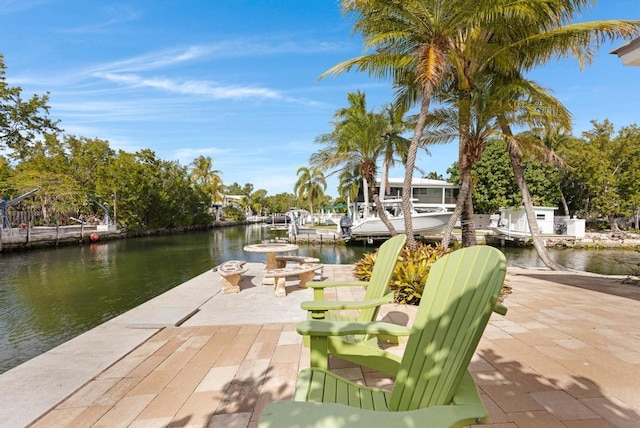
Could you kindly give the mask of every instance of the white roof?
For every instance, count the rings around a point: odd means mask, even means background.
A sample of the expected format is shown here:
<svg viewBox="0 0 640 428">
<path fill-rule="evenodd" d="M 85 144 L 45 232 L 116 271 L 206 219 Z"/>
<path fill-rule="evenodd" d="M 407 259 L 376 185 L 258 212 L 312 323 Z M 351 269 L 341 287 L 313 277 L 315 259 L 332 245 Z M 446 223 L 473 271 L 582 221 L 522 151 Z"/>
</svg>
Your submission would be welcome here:
<svg viewBox="0 0 640 428">
<path fill-rule="evenodd" d="M 443 180 L 438 180 L 423 178 L 412 178 L 412 187 L 439 187 L 443 188 L 446 187 L 456 187 L 458 186 Z M 388 180 L 389 184 L 398 186 L 403 184 L 404 180 L 403 178 L 389 178 Z M 377 183 L 380 184 L 380 179 L 376 179 Z"/>
<path fill-rule="evenodd" d="M 610 52 L 612 54 L 617 54 L 622 61 L 625 66 L 640 66 L 640 38 L 636 38 L 615 49 Z"/>
</svg>

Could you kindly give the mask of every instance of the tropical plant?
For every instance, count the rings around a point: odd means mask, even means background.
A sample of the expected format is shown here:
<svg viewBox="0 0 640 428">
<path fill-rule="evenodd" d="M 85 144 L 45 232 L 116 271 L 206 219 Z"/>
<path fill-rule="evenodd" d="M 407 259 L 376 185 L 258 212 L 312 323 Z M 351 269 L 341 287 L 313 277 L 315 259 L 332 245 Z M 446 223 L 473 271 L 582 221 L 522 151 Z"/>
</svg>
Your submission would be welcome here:
<svg viewBox="0 0 640 428">
<path fill-rule="evenodd" d="M 362 92 L 358 91 L 347 95 L 349 107 L 340 109 L 335 113 L 334 130 L 330 133 L 319 136 L 316 140 L 317 143 L 324 144 L 324 148 L 312 154 L 310 162 L 314 167 L 323 170 L 337 169 L 331 173 L 346 171 L 351 177 L 355 170 L 363 181 L 365 218 L 368 214 L 370 193 L 378 211 L 378 216 L 386 226 L 393 237 L 396 233 L 383 208 L 378 195 L 375 181 L 378 170 L 378 160 L 385 155 L 390 140 L 385 138 L 385 133 L 389 132 L 391 126 L 382 114 L 367 111 L 366 104 L 366 95 Z"/>
<path fill-rule="evenodd" d="M 410 128 L 410 123 L 404 120 L 407 109 L 394 104 L 389 104 L 384 107 L 381 114 L 385 121 L 386 128 L 383 132 L 382 139 L 383 148 L 382 149 L 382 169 L 381 167 L 380 194 L 384 199 L 389 192 L 388 174 L 391 167 L 396 165 L 399 160 L 403 165 L 405 164 L 410 142 L 404 135 Z"/>
<path fill-rule="evenodd" d="M 345 168 L 340 171 L 338 178 L 339 181 L 337 190 L 341 198 L 342 198 L 346 201 L 355 201 L 359 193 L 361 184 L 363 180 L 359 173 L 359 170 L 356 165 L 352 165 L 352 169 Z"/>
<path fill-rule="evenodd" d="M 220 177 L 222 171 L 212 169 L 213 162 L 211 157 L 202 155 L 195 159 L 191 164 L 190 176 L 193 182 L 202 187 L 210 195 L 212 202 L 218 202 L 222 200 L 222 189 L 223 183 Z"/>
<path fill-rule="evenodd" d="M 327 186 L 326 180 L 322 171 L 316 168 L 300 167 L 297 171 L 298 179 L 294 186 L 294 192 L 301 201 L 306 201 L 308 204 L 310 213 L 313 219 L 313 202 L 323 196 Z"/>
<path fill-rule="evenodd" d="M 443 247 L 439 244 L 433 246 L 423 243 L 418 243 L 416 249 L 412 250 L 406 247 L 402 251 L 392 277 L 390 287 L 394 294 L 394 298 L 397 303 L 417 305 L 419 304 L 429 272 L 431 266 L 437 259 L 452 251 L 452 249 Z M 357 278 L 364 281 L 369 280 L 377 256 L 377 252 L 373 253 L 368 253 L 355 263 L 354 273 Z"/>
</svg>

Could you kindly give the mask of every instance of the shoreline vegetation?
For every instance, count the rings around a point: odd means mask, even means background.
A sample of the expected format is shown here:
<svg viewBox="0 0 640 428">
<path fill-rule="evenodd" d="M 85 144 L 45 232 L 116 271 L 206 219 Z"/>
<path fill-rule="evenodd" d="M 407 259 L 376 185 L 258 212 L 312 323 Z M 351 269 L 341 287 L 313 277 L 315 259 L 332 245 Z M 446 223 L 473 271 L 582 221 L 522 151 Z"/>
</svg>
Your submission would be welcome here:
<svg viewBox="0 0 640 428">
<path fill-rule="evenodd" d="M 261 222 L 244 220 L 245 221 L 218 221 L 208 225 L 190 226 L 167 229 L 153 229 L 132 233 L 125 230 L 112 228 L 100 230 L 90 226 L 82 228 L 78 226 L 42 227 L 31 227 L 31 234 L 25 229 L 13 229 L 0 231 L 0 253 L 74 245 L 95 244 L 109 240 L 135 238 L 196 232 L 225 227 L 256 224 Z M 610 230 L 599 232 L 587 232 L 584 238 L 580 239 L 559 235 L 542 235 L 547 248 L 561 248 L 595 250 L 610 249 L 640 251 L 640 234 L 629 232 L 612 233 Z M 345 241 L 326 227 L 318 226 L 303 230 L 296 236 L 283 239 L 299 244 L 316 245 L 328 244 L 345 245 Z M 503 239 L 487 230 L 477 230 L 478 243 L 497 246 L 516 247 L 532 247 L 531 241 L 523 241 Z M 426 236 L 421 239 L 429 244 L 441 241 L 441 236 Z M 461 241 L 460 230 L 455 230 L 451 241 L 452 245 Z"/>
</svg>

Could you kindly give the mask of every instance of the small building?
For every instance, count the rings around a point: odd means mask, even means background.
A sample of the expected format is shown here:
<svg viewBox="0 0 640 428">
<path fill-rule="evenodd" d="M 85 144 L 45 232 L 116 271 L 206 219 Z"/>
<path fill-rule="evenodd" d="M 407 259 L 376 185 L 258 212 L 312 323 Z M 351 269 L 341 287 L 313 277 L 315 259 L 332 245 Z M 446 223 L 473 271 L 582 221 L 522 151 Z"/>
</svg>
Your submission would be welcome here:
<svg viewBox="0 0 640 428">
<path fill-rule="evenodd" d="M 530 230 L 524 207 L 500 208 L 500 216 L 497 224 L 492 228 L 501 234 L 513 236 L 530 236 Z M 555 207 L 534 207 L 538 227 L 541 234 L 554 234 L 554 215 Z"/>
</svg>

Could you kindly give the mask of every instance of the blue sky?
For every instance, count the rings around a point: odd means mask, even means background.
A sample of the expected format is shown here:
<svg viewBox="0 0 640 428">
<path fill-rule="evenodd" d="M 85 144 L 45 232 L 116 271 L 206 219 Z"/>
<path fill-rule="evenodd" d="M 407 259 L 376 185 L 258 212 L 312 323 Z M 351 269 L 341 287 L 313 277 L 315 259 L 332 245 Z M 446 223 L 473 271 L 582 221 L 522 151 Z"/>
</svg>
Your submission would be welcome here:
<svg viewBox="0 0 640 428">
<path fill-rule="evenodd" d="M 297 168 L 308 165 L 309 156 L 321 147 L 313 143 L 316 137 L 330 131 L 334 111 L 347 105 L 346 94 L 358 90 L 366 92 L 369 108 L 378 109 L 393 98 L 389 84 L 355 72 L 318 81 L 318 77 L 331 66 L 362 53 L 361 39 L 351 33 L 351 23 L 341 14 L 336 0 L 176 0 L 100 1 L 72 0 L 0 0 L 0 53 L 4 54 L 9 85 L 22 87 L 24 95 L 50 93 L 51 118 L 59 119 L 66 134 L 108 140 L 112 148 L 131 152 L 148 147 L 160 157 L 187 165 L 199 155 L 210 156 L 225 183 L 254 183 L 254 189 L 268 189 L 269 195 L 293 191 Z M 575 136 L 590 128 L 590 120 L 610 119 L 617 128 L 639 122 L 640 67 L 626 67 L 609 51 L 625 42 L 620 40 L 600 49 L 593 64 L 581 71 L 575 59 L 556 61 L 530 74 L 532 78 L 550 90 L 573 112 Z M 608 19 L 640 19 L 640 0 L 604 1 L 579 20 Z M 433 147 L 430 156 L 421 154 L 417 165 L 426 172 L 435 171 L 444 175 L 457 156 L 457 144 Z M 336 196 L 336 179 L 330 179 L 327 193 Z M 392 176 L 404 176 L 399 169 Z"/>
</svg>

